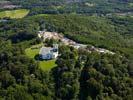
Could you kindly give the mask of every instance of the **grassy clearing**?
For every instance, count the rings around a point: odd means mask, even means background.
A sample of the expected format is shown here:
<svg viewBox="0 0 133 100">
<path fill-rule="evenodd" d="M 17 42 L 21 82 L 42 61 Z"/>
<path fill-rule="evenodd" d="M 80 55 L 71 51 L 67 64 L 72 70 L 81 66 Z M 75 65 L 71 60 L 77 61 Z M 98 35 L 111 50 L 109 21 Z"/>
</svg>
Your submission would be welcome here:
<svg viewBox="0 0 133 100">
<path fill-rule="evenodd" d="M 39 61 L 39 65 L 42 70 L 45 71 L 50 71 L 52 68 L 57 66 L 55 63 L 56 60 L 51 60 L 47 61 Z"/>
<path fill-rule="evenodd" d="M 23 9 L 19 9 L 17 10 L 9 10 L 0 12 L 0 18 L 3 18 L 8 17 L 13 19 L 16 18 L 22 18 L 26 16 L 29 12 L 29 10 Z"/>
<path fill-rule="evenodd" d="M 52 68 L 57 66 L 55 63 L 56 60 L 50 60 L 46 61 L 38 61 L 39 63 L 39 67 L 44 71 L 50 71 Z M 40 47 L 41 49 L 42 44 L 38 44 L 40 45 L 35 45 L 30 48 L 27 48 L 25 51 L 26 55 L 30 58 L 34 59 L 34 57 L 39 53 Z"/>
<path fill-rule="evenodd" d="M 37 45 L 35 45 L 31 47 L 26 49 L 25 51 L 26 55 L 30 58 L 33 58 L 39 53 L 40 47 L 43 45 L 41 44 Z"/>
</svg>

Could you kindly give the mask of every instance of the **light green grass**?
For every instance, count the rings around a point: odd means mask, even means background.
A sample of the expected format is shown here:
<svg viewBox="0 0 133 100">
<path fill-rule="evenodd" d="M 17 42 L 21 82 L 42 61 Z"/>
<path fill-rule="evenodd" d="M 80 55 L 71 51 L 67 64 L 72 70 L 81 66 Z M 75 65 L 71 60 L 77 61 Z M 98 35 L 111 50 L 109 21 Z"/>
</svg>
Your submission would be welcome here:
<svg viewBox="0 0 133 100">
<path fill-rule="evenodd" d="M 49 71 L 53 68 L 57 66 L 55 63 L 56 60 L 50 60 L 46 61 L 39 61 L 39 65 L 42 70 L 45 71 Z"/>
<path fill-rule="evenodd" d="M 50 71 L 52 68 L 57 66 L 55 63 L 56 60 L 50 60 L 46 61 L 38 61 L 39 63 L 39 67 L 44 71 Z M 40 45 L 35 45 L 30 48 L 27 48 L 25 51 L 26 55 L 30 58 L 34 59 L 34 58 L 38 53 L 39 55 L 39 51 L 42 45 L 43 44 L 38 44 Z"/>
<path fill-rule="evenodd" d="M 3 18 L 8 17 L 13 19 L 16 18 L 17 19 L 18 18 L 22 18 L 26 16 L 29 12 L 29 10 L 23 9 L 19 9 L 17 10 L 9 10 L 0 12 L 0 18 Z"/>
<path fill-rule="evenodd" d="M 39 49 L 35 49 L 27 48 L 25 51 L 26 55 L 30 58 L 34 58 L 39 52 Z"/>
</svg>

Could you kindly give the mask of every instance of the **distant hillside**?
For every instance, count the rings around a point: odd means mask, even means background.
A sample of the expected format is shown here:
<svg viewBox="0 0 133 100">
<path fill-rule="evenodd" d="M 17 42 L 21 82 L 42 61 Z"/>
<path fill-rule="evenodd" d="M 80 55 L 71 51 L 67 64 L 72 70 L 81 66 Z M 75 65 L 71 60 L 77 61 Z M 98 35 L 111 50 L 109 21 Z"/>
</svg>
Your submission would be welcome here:
<svg viewBox="0 0 133 100">
<path fill-rule="evenodd" d="M 133 2 L 132 0 L 27 0 L 9 0 L 13 3 L 17 5 L 21 5 L 24 9 L 25 8 L 31 9 L 31 15 L 35 14 L 39 14 L 44 13 L 50 14 L 67 13 L 71 13 L 86 14 L 90 14 L 105 15 L 109 13 L 120 13 L 131 12 L 133 11 L 133 7 L 131 6 Z"/>
<path fill-rule="evenodd" d="M 99 17 L 93 16 L 75 15 L 70 15 L 66 14 L 60 15 L 47 15 L 41 14 L 43 15 L 38 15 L 26 18 L 27 20 L 31 20 L 39 23 L 40 27 L 40 30 L 46 29 L 49 31 L 56 31 L 60 33 L 62 33 L 68 37 L 76 41 L 81 43 L 90 44 L 94 45 L 98 47 L 107 48 L 113 51 L 117 52 L 117 51 L 125 54 L 133 58 L 133 28 L 132 30 L 133 24 L 133 18 L 131 17 L 109 17 Z"/>
<path fill-rule="evenodd" d="M 4 0 L 1 0 L 0 3 L 0 9 L 12 9 L 20 7 L 21 6 L 14 5 L 12 2 Z"/>
</svg>

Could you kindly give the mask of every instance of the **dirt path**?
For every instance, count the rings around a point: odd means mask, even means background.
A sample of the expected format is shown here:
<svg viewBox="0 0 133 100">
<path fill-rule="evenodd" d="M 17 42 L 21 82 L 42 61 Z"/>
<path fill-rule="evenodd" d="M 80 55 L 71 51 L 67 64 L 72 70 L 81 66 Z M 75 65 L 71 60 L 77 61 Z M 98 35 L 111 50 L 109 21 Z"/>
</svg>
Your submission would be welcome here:
<svg viewBox="0 0 133 100">
<path fill-rule="evenodd" d="M 87 50 L 89 52 L 95 51 L 101 53 L 108 54 L 106 53 L 114 55 L 115 53 L 109 50 L 102 48 L 97 48 L 93 46 L 92 46 L 88 48 L 89 47 L 85 44 L 83 44 L 77 43 L 77 42 L 72 40 L 68 38 L 63 36 L 63 35 L 60 34 L 55 32 L 51 32 L 39 31 L 38 33 L 38 37 L 41 38 L 43 37 L 44 40 L 48 38 L 49 39 L 53 38 L 54 39 L 59 40 L 66 45 L 72 46 L 73 47 L 77 49 L 81 49 L 80 48 Z"/>
</svg>

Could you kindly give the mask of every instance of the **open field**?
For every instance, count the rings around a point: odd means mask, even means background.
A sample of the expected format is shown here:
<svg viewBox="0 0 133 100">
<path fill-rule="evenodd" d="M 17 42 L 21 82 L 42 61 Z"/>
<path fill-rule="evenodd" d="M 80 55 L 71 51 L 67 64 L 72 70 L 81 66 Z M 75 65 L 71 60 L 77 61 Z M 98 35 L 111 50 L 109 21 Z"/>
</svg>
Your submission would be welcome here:
<svg viewBox="0 0 133 100">
<path fill-rule="evenodd" d="M 0 18 L 3 18 L 8 17 L 13 19 L 14 18 L 22 18 L 26 16 L 29 12 L 29 10 L 23 9 L 19 9 L 17 10 L 9 10 L 0 12 Z"/>
<path fill-rule="evenodd" d="M 55 63 L 56 60 L 51 60 L 47 61 L 39 61 L 39 65 L 42 70 L 45 71 L 50 71 L 52 68 L 57 66 Z"/>
<path fill-rule="evenodd" d="M 54 67 L 56 67 L 55 61 L 57 60 L 49 60 L 47 61 L 38 61 L 39 65 L 40 68 L 44 71 L 49 71 Z M 43 45 L 41 44 L 33 46 L 31 48 L 27 48 L 25 51 L 26 55 L 30 58 L 33 58 L 34 60 L 35 56 L 39 53 L 40 47 Z"/>
</svg>

